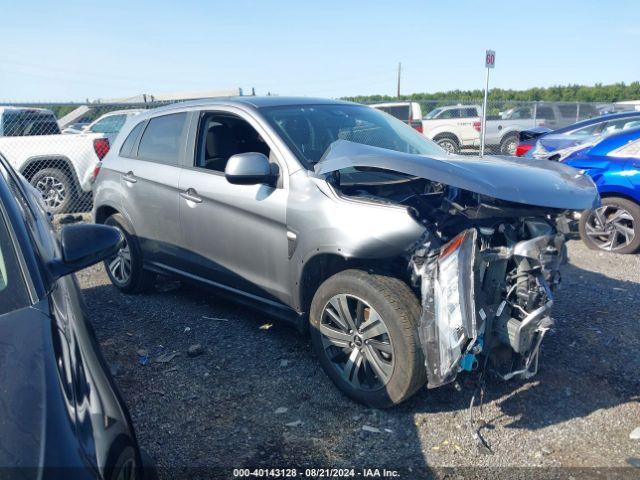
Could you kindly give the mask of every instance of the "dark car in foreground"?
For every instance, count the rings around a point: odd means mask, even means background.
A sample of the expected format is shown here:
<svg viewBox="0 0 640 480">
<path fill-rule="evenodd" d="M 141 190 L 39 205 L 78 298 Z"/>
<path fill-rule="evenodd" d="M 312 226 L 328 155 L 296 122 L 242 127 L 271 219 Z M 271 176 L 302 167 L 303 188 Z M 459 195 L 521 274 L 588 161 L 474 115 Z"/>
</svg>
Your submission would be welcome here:
<svg viewBox="0 0 640 480">
<path fill-rule="evenodd" d="M 0 157 L 0 386 L 0 477 L 5 478 L 81 479 L 130 480 L 141 478 L 143 472 L 141 455 L 127 410 L 112 380 L 85 312 L 85 307 L 73 273 L 113 254 L 119 249 L 122 239 L 118 231 L 110 227 L 93 225 L 65 226 L 58 241 L 36 191 Z"/>
<path fill-rule="evenodd" d="M 567 211 L 599 207 L 599 197 L 591 178 L 561 163 L 486 156 L 480 159 L 450 155 L 408 125 L 373 108 L 347 102 L 279 97 L 241 97 L 187 102 L 142 113 L 125 126 L 103 163 L 95 184 L 94 221 L 118 227 L 126 238 L 125 246 L 106 265 L 112 283 L 125 293 L 139 292 L 151 287 L 155 273 L 168 274 L 221 291 L 290 320 L 310 334 L 313 346 L 325 373 L 351 398 L 380 408 L 402 402 L 424 385 L 433 388 L 453 381 L 459 372 L 487 367 L 487 360 L 503 379 L 535 375 L 542 338 L 552 325 L 550 310 L 565 242 L 559 221 Z"/>
<path fill-rule="evenodd" d="M 572 152 L 563 160 L 565 164 L 580 169 L 593 178 L 602 198 L 601 207 L 584 212 L 581 216 L 579 225 L 581 237 L 590 248 L 621 253 L 635 253 L 640 251 L 640 128 L 634 128 L 608 136 L 593 144 Z"/>
</svg>

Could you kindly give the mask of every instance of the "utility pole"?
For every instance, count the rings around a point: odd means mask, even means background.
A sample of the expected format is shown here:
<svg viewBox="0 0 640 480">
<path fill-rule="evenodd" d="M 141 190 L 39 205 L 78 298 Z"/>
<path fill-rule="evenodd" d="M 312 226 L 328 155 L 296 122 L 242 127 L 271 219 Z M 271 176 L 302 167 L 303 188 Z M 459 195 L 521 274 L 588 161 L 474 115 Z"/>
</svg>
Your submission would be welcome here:
<svg viewBox="0 0 640 480">
<path fill-rule="evenodd" d="M 400 96 L 401 78 L 401 62 L 399 62 L 398 65 L 397 84 L 397 97 L 399 100 Z"/>
</svg>

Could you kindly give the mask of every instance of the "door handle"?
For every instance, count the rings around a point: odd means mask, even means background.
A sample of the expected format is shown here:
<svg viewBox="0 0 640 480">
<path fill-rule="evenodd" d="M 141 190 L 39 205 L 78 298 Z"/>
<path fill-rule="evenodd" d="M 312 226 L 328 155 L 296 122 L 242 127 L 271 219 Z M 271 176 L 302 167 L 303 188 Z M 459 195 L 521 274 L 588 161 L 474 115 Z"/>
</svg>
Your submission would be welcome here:
<svg viewBox="0 0 640 480">
<path fill-rule="evenodd" d="M 130 171 L 121 178 L 125 181 L 132 184 L 137 182 L 137 180 L 134 175 L 132 171 Z"/>
<path fill-rule="evenodd" d="M 196 203 L 200 203 L 202 202 L 202 198 L 198 195 L 196 190 L 192 188 L 190 188 L 185 191 L 181 192 L 180 191 L 180 196 L 185 199 L 192 202 Z"/>
</svg>

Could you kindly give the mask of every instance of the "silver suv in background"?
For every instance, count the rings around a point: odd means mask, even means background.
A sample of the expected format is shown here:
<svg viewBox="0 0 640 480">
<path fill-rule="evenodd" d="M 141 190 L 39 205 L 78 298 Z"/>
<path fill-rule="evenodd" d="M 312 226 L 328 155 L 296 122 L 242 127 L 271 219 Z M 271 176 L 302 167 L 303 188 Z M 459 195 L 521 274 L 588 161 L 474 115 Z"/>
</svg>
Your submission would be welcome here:
<svg viewBox="0 0 640 480">
<path fill-rule="evenodd" d="M 578 171 L 556 162 L 484 157 L 481 162 L 448 154 L 404 123 L 374 109 L 347 102 L 279 97 L 241 97 L 176 104 L 146 112 L 130 119 L 103 162 L 95 186 L 94 221 L 118 227 L 127 239 L 119 253 L 105 262 L 112 283 L 124 293 L 141 292 L 151 287 L 156 273 L 172 275 L 223 292 L 295 323 L 302 330 L 309 331 L 314 349 L 325 372 L 341 390 L 356 401 L 383 408 L 403 401 L 424 385 L 433 388 L 453 381 L 460 372 L 491 366 L 503 379 L 536 374 L 541 340 L 552 325 L 550 310 L 564 248 L 563 213 L 595 207 L 600 202 L 593 182 Z"/>
</svg>

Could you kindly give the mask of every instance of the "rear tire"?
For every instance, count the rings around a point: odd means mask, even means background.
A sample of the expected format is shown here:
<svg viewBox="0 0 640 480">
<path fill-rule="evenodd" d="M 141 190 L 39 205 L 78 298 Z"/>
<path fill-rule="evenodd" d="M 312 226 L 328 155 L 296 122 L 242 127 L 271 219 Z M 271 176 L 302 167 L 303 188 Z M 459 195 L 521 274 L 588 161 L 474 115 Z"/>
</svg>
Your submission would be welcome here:
<svg viewBox="0 0 640 480">
<path fill-rule="evenodd" d="M 45 168 L 38 171 L 31 177 L 30 182 L 41 194 L 46 210 L 52 214 L 58 214 L 70 211 L 72 200 L 75 196 L 75 190 L 72 182 L 68 174 L 63 170 L 56 168 Z"/>
<path fill-rule="evenodd" d="M 329 278 L 320 286 L 313 299 L 310 311 L 311 338 L 313 347 L 323 369 L 339 389 L 351 399 L 376 408 L 384 408 L 399 404 L 409 398 L 426 383 L 424 358 L 419 340 L 417 326 L 422 311 L 417 298 L 407 285 L 399 279 L 365 272 L 360 270 L 346 270 Z M 355 327 L 350 334 L 349 326 L 351 322 L 335 322 L 337 311 L 340 318 L 346 308 Z"/>
<path fill-rule="evenodd" d="M 626 199 L 617 197 L 607 197 L 602 199 L 600 209 L 584 211 L 581 216 L 579 226 L 580 235 L 585 244 L 591 249 L 623 254 L 631 254 L 640 250 L 640 205 Z M 613 244 L 609 241 L 614 239 Z"/>
<path fill-rule="evenodd" d="M 449 153 L 454 154 L 458 154 L 460 150 L 459 144 L 456 138 L 450 135 L 444 135 L 440 136 L 434 137 L 434 141 L 442 148 Z"/>
<path fill-rule="evenodd" d="M 499 149 L 500 154 L 504 155 L 515 156 L 517 146 L 518 142 L 518 137 L 514 134 L 508 134 L 502 138 Z"/>
<path fill-rule="evenodd" d="M 156 276 L 155 274 L 144 269 L 142 253 L 138 239 L 128 221 L 121 214 L 117 213 L 112 215 L 105 220 L 104 224 L 118 228 L 124 235 L 125 241 L 117 255 L 104 261 L 105 269 L 112 283 L 121 291 L 128 294 L 141 293 L 152 289 Z"/>
</svg>

